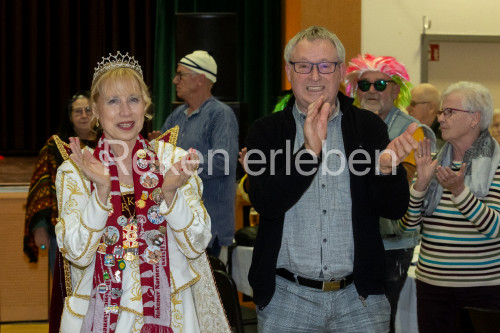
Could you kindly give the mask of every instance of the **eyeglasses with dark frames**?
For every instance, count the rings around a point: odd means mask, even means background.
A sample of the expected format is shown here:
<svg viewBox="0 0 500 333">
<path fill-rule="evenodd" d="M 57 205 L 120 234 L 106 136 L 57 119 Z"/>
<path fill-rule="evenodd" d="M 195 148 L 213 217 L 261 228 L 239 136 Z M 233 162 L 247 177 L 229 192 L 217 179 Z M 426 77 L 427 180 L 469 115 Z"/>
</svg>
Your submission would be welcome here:
<svg viewBox="0 0 500 333">
<path fill-rule="evenodd" d="M 454 111 L 455 112 L 460 112 L 471 113 L 475 113 L 475 111 L 464 110 L 452 108 L 444 108 L 446 109 L 439 110 L 436 112 L 438 117 L 442 114 L 443 114 L 445 118 L 450 118 Z"/>
<path fill-rule="evenodd" d="M 198 75 L 198 73 L 190 72 L 176 72 L 174 76 L 175 79 L 175 77 L 179 77 L 181 80 L 183 76 L 190 75 Z"/>
<path fill-rule="evenodd" d="M 334 73 L 338 64 L 342 63 L 340 62 L 321 62 L 317 63 L 305 62 L 294 62 L 290 61 L 289 63 L 294 66 L 293 67 L 295 72 L 301 74 L 307 74 L 311 73 L 315 65 L 319 73 L 323 74 L 327 74 Z"/>
<path fill-rule="evenodd" d="M 373 85 L 376 91 L 377 91 L 381 92 L 385 90 L 388 84 L 395 81 L 391 80 L 385 80 L 382 79 L 378 80 L 374 81 L 376 82 L 371 82 L 367 80 L 361 80 L 357 82 L 358 87 L 361 91 L 366 92 L 370 90 L 371 85 Z"/>
</svg>

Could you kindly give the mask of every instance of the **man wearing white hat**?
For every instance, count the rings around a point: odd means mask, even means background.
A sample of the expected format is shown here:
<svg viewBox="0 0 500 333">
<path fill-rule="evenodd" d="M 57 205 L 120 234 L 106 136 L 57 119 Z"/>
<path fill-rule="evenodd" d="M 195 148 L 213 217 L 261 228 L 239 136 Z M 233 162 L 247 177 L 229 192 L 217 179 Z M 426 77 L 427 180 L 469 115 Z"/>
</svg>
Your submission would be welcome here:
<svg viewBox="0 0 500 333">
<path fill-rule="evenodd" d="M 198 172 L 203 181 L 203 198 L 205 206 L 212 222 L 212 239 L 207 250 L 212 255 L 219 256 L 221 246 L 228 246 L 233 243 L 235 214 L 234 209 L 236 174 L 236 167 L 238 155 L 238 125 L 236 117 L 232 109 L 212 96 L 211 90 L 217 79 L 217 65 L 213 57 L 206 51 L 198 50 L 185 56 L 179 61 L 173 82 L 176 86 L 177 96 L 184 100 L 185 104 L 177 107 L 167 119 L 162 128 L 162 133 L 179 124 L 178 146 L 184 149 L 195 148 L 202 157 L 199 167 Z"/>
</svg>

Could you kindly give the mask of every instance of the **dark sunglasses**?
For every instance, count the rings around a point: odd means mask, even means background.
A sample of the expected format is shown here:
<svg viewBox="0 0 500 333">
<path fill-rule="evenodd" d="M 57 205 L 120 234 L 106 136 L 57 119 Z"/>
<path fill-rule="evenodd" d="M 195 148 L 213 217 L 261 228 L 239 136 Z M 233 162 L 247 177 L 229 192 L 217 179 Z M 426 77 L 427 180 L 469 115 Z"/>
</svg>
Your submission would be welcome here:
<svg viewBox="0 0 500 333">
<path fill-rule="evenodd" d="M 361 91 L 365 92 L 369 91 L 369 90 L 372 84 L 374 86 L 375 90 L 380 92 L 385 90 L 389 82 L 395 82 L 392 80 L 377 80 L 374 82 L 370 82 L 366 80 L 361 80 L 357 82 L 358 87 Z"/>
</svg>

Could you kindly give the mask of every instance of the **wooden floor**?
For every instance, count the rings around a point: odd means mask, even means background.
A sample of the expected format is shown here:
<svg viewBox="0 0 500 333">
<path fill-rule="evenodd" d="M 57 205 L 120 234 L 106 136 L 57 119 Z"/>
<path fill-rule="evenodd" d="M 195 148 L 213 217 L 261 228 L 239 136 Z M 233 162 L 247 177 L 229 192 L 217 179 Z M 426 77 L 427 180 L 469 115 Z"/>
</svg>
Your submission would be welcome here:
<svg viewBox="0 0 500 333">
<path fill-rule="evenodd" d="M 48 323 L 19 323 L 17 324 L 0 324 L 0 332 L 3 333 L 48 333 Z M 244 333 L 257 333 L 257 325 L 249 325 L 244 327 Z"/>
<path fill-rule="evenodd" d="M 14 324 L 1 324 L 0 327 L 0 332 L 3 333 L 47 333 L 48 331 L 48 323 L 18 323 Z"/>
<path fill-rule="evenodd" d="M 18 323 L 0 324 L 0 333 L 47 333 L 49 327 L 48 322 L 41 322 L 31 323 L 26 322 L 22 323 Z M 242 311 L 243 319 L 250 318 L 255 318 L 255 305 L 251 302 L 244 302 L 242 299 L 242 295 L 243 294 L 239 293 L 240 301 L 242 305 Z M 257 325 L 245 325 L 244 328 L 244 333 L 257 333 Z"/>
</svg>

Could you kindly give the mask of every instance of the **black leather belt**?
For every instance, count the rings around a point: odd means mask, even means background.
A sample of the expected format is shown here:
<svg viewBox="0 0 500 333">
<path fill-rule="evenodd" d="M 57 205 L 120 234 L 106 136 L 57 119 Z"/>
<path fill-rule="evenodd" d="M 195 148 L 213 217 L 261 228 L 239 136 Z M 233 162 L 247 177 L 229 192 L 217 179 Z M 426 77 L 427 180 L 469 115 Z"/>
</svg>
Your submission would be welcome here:
<svg viewBox="0 0 500 333">
<path fill-rule="evenodd" d="M 338 290 L 343 289 L 349 285 L 353 282 L 353 273 L 341 279 L 336 280 L 324 281 L 313 280 L 309 279 L 299 276 L 297 276 L 297 280 L 295 280 L 294 274 L 287 270 L 283 268 L 279 268 L 276 270 L 276 274 L 292 282 L 297 282 L 301 285 L 321 290 L 325 292 L 330 291 L 334 291 Z"/>
</svg>

